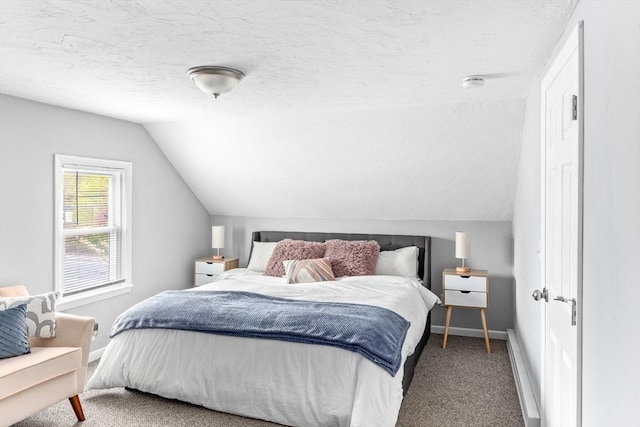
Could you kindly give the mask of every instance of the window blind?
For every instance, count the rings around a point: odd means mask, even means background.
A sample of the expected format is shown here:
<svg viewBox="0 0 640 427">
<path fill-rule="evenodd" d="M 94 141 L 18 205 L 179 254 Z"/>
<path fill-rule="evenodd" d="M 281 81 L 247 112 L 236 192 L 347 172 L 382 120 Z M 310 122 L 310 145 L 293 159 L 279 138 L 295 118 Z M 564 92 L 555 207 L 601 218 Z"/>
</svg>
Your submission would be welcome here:
<svg viewBox="0 0 640 427">
<path fill-rule="evenodd" d="M 125 198 L 124 180 L 126 179 L 124 170 L 111 168 L 91 167 L 72 165 L 62 165 L 62 208 L 61 223 L 57 228 L 63 234 L 59 240 L 64 243 L 57 249 L 63 252 L 60 256 L 62 260 L 63 295 L 68 296 L 92 289 L 113 285 L 126 281 L 125 261 L 123 262 L 127 249 L 123 215 Z"/>
</svg>

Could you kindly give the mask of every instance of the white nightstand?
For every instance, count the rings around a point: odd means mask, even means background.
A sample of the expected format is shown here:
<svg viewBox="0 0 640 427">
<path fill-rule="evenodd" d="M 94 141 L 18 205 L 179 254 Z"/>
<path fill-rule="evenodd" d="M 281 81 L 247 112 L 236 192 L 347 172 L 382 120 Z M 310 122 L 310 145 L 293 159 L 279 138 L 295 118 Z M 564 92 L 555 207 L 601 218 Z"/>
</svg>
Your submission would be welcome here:
<svg viewBox="0 0 640 427">
<path fill-rule="evenodd" d="M 210 258 L 200 258 L 195 261 L 195 274 L 194 283 L 196 287 L 216 280 L 217 276 L 226 271 L 234 268 L 238 268 L 239 263 L 237 258 L 226 258 L 222 260 L 214 260 Z"/>
<path fill-rule="evenodd" d="M 479 308 L 483 327 L 485 342 L 485 346 L 488 353 L 491 353 L 490 343 L 485 314 L 485 310 L 488 306 L 488 272 L 485 270 L 472 270 L 467 273 L 457 273 L 455 268 L 446 268 L 443 272 L 442 284 L 444 300 L 443 305 L 447 307 L 445 329 L 442 348 L 446 348 L 451 315 L 453 307 L 474 308 Z"/>
</svg>

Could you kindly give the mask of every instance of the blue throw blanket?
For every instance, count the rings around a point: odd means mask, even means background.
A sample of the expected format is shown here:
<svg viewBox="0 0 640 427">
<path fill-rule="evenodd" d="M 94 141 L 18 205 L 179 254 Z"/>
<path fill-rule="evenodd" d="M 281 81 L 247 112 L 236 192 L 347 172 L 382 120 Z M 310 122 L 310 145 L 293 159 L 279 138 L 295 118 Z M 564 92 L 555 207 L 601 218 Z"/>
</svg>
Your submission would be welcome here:
<svg viewBox="0 0 640 427">
<path fill-rule="evenodd" d="M 395 312 L 383 308 L 360 304 L 306 301 L 273 297 L 249 292 L 223 291 L 165 291 L 131 307 L 117 318 L 111 330 L 111 338 L 126 330 L 156 328 L 185 330 L 243 337 L 264 338 L 296 342 L 334 346 L 359 353 L 395 376 L 401 364 L 401 350 L 410 323 Z"/>
</svg>

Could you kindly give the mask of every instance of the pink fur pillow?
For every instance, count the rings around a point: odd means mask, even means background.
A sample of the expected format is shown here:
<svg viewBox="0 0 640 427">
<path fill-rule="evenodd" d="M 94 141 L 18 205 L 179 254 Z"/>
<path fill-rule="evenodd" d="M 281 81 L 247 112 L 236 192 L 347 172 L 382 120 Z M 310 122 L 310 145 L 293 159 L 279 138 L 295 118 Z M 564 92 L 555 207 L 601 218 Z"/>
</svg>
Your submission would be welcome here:
<svg viewBox="0 0 640 427">
<path fill-rule="evenodd" d="M 374 274 L 380 247 L 376 241 L 356 241 L 334 240 L 328 240 L 325 242 L 326 248 L 325 257 L 330 259 L 335 277 L 369 275 Z"/>
<path fill-rule="evenodd" d="M 277 243 L 269 260 L 264 274 L 268 276 L 274 276 L 279 277 L 285 275 L 285 271 L 283 261 L 288 260 L 295 260 L 323 258 L 325 253 L 325 243 L 304 241 L 288 239 L 285 239 Z"/>
</svg>

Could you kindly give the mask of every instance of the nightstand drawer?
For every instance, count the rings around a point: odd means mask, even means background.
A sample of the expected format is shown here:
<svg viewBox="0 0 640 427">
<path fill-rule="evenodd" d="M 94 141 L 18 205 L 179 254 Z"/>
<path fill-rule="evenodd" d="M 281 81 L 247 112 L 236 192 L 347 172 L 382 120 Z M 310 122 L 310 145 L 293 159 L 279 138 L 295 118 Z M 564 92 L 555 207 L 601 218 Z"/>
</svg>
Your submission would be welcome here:
<svg viewBox="0 0 640 427">
<path fill-rule="evenodd" d="M 464 292 L 459 290 L 455 290 L 445 289 L 445 298 L 444 305 L 450 305 L 471 307 L 486 308 L 487 306 L 487 293 L 483 292 Z"/>
<path fill-rule="evenodd" d="M 449 275 L 445 275 L 445 288 L 449 290 L 462 290 L 466 291 L 487 292 L 487 278 L 480 276 L 469 276 Z"/>
<path fill-rule="evenodd" d="M 195 270 L 196 274 L 200 274 L 219 275 L 225 271 L 225 262 L 212 262 L 198 261 L 196 263 Z"/>
<path fill-rule="evenodd" d="M 217 280 L 218 276 L 224 272 L 239 267 L 239 262 L 237 258 L 225 258 L 222 260 L 213 260 L 210 258 L 200 258 L 195 261 L 195 268 L 194 283 L 196 287 Z"/>
<path fill-rule="evenodd" d="M 219 275 L 215 274 L 195 274 L 195 285 L 198 286 L 212 282 L 216 280 L 218 280 L 217 279 Z"/>
</svg>

